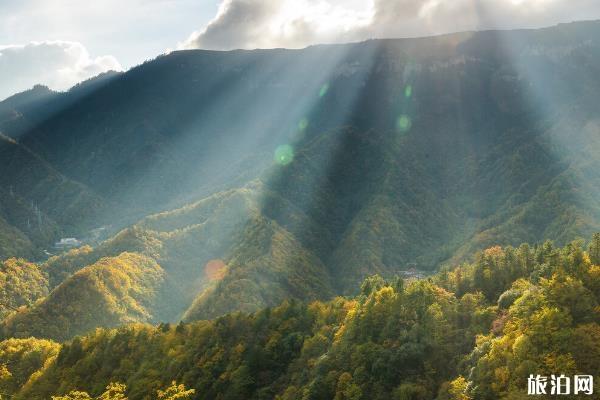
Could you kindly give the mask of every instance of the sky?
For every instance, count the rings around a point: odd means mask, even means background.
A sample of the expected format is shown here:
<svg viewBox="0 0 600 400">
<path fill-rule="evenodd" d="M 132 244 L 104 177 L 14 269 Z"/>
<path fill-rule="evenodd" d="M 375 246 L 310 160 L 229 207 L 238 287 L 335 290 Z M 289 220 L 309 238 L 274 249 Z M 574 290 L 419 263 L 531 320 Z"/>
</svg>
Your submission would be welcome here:
<svg viewBox="0 0 600 400">
<path fill-rule="evenodd" d="M 300 48 L 319 43 L 355 42 L 372 38 L 415 37 L 471 30 L 533 28 L 580 20 L 600 19 L 600 0 L 97 0 L 93 1 L 71 0 L 0 0 L 0 99 L 39 84 L 44 84 L 55 90 L 66 90 L 74 84 L 108 70 L 123 71 L 166 52 L 181 49 L 204 49 L 221 50 L 283 47 Z"/>
</svg>

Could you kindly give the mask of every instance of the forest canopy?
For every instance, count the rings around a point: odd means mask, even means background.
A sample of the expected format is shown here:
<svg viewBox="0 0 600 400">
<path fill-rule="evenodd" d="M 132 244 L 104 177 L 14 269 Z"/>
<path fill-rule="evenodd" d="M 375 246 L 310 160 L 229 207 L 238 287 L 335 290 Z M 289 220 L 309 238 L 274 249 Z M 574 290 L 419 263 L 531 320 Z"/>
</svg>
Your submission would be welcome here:
<svg viewBox="0 0 600 400">
<path fill-rule="evenodd" d="M 0 391 L 17 399 L 81 400 L 86 399 L 337 399 L 427 399 L 450 400 L 524 398 L 529 374 L 594 374 L 600 364 L 600 234 L 595 234 L 589 246 L 578 240 L 560 249 L 549 242 L 537 246 L 493 247 L 478 254 L 474 262 L 446 269 L 426 279 L 387 279 L 377 276 L 366 278 L 357 297 L 307 303 L 291 300 L 255 313 L 233 313 L 214 320 L 152 326 L 133 324 L 114 329 L 100 329 L 61 344 L 41 339 L 9 339 L 0 343 Z"/>
</svg>

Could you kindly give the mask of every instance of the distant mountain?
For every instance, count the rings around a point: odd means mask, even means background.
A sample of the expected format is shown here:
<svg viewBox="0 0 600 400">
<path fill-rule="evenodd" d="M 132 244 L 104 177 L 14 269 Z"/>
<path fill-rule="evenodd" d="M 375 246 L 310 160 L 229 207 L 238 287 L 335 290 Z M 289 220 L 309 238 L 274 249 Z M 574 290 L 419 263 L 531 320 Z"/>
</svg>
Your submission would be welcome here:
<svg viewBox="0 0 600 400">
<path fill-rule="evenodd" d="M 41 114 L 45 114 L 44 110 L 60 97 L 59 93 L 51 91 L 48 87 L 37 85 L 30 90 L 16 94 L 0 102 L 0 122 L 3 127 L 3 131 L 18 132 L 24 132 L 33 127 L 34 122 Z"/>
<path fill-rule="evenodd" d="M 82 233 L 82 222 L 92 218 L 103 209 L 103 200 L 83 185 L 73 181 L 56 170 L 46 161 L 15 140 L 0 134 L 0 158 L 2 162 L 2 174 L 0 174 L 0 259 L 15 256 L 24 256 L 36 259 L 42 258 L 41 248 L 49 248 L 62 235 Z"/>
<path fill-rule="evenodd" d="M 289 298 L 308 300 L 354 293 L 361 279 L 376 272 L 387 277 L 412 269 L 433 270 L 446 263 L 459 262 L 492 245 L 508 245 L 552 239 L 562 245 L 600 229 L 600 43 L 600 22 L 581 22 L 537 30 L 471 32 L 419 39 L 375 40 L 357 44 L 316 46 L 301 50 L 213 51 L 181 51 L 160 57 L 124 73 L 99 77 L 59 95 L 40 88 L 0 103 L 0 127 L 6 137 L 2 161 L 18 156 L 28 160 L 13 164 L 1 187 L 1 205 L 15 192 L 41 216 L 44 240 L 37 239 L 19 223 L 0 214 L 0 239 L 15 237 L 14 248 L 3 254 L 29 256 L 65 231 L 81 235 L 94 228 L 110 225 L 116 234 L 104 243 L 53 258 L 41 264 L 56 291 L 88 266 L 129 251 L 154 260 L 164 273 L 146 321 L 211 318 L 235 310 L 254 311 Z M 34 179 L 39 168 L 52 177 Z"/>
</svg>

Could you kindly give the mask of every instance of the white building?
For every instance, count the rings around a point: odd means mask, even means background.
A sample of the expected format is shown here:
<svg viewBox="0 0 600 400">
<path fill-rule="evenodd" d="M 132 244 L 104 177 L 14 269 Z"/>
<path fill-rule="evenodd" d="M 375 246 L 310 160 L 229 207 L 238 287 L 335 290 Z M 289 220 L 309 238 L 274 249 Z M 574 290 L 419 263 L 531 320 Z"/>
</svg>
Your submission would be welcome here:
<svg viewBox="0 0 600 400">
<path fill-rule="evenodd" d="M 80 241 L 75 238 L 61 238 L 60 241 L 55 243 L 54 247 L 59 249 L 72 248 L 78 247 L 81 245 L 81 241 Z"/>
</svg>

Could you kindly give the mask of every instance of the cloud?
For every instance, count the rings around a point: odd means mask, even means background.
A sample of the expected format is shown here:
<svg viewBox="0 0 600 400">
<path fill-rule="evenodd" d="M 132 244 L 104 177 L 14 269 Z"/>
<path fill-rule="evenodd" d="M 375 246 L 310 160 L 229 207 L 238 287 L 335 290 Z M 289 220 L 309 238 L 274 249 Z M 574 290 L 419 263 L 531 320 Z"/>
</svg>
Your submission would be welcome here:
<svg viewBox="0 0 600 400">
<path fill-rule="evenodd" d="M 408 37 L 423 36 L 468 30 L 529 28 L 553 25 L 557 23 L 585 19 L 600 18 L 600 2 L 596 0 L 373 0 L 369 2 L 359 2 L 352 0 L 222 0 L 218 13 L 206 27 L 193 33 L 187 40 L 180 44 L 179 48 L 197 48 L 226 50 L 240 48 L 304 47 L 311 44 L 363 40 L 382 37 Z"/>
<path fill-rule="evenodd" d="M 0 100 L 13 94 L 30 88 L 36 84 L 43 84 L 55 90 L 65 90 L 77 83 L 106 71 L 112 70 L 121 71 L 122 67 L 113 56 L 104 56 L 92 58 L 87 50 L 81 43 L 65 41 L 47 41 L 43 42 L 33 42 L 23 45 L 16 45 L 0 46 L 0 76 L 4 77 L 0 83 Z"/>
<path fill-rule="evenodd" d="M 224 49 L 282 47 L 302 47 L 312 43 L 337 41 L 343 38 L 352 40 L 358 28 L 366 27 L 369 21 L 369 15 L 355 9 L 343 6 L 335 5 L 331 1 L 317 0 L 223 0 L 215 18 L 203 29 L 194 33 L 184 42 L 179 45 L 180 48 Z"/>
</svg>

